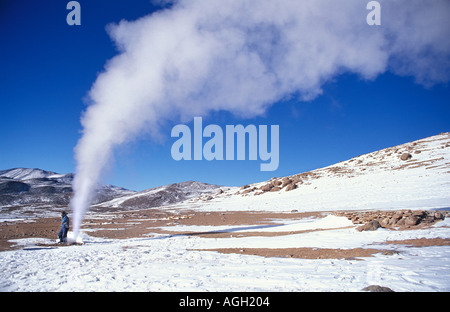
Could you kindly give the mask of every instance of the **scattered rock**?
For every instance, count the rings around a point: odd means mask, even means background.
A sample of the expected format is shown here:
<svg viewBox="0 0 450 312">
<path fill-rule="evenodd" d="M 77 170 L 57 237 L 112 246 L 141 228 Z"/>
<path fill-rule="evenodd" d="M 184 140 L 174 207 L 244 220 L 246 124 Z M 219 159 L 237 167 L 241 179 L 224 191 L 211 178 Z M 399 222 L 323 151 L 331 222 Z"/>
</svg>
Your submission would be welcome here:
<svg viewBox="0 0 450 312">
<path fill-rule="evenodd" d="M 356 229 L 360 231 L 376 230 L 377 224 L 372 221 L 377 221 L 380 227 L 391 229 L 400 230 L 409 229 L 413 227 L 422 227 L 430 226 L 439 221 L 445 219 L 446 216 L 450 216 L 450 211 L 429 211 L 419 210 L 415 211 L 407 210 L 401 210 L 397 211 L 378 211 L 356 212 L 339 212 L 335 214 L 342 216 L 345 216 L 355 224 L 364 224 Z"/>
<path fill-rule="evenodd" d="M 444 213 L 438 212 L 434 212 L 434 218 L 440 220 L 441 220 L 445 219 L 444 215 L 442 214 Z"/>
<path fill-rule="evenodd" d="M 368 222 L 362 226 L 361 226 L 356 229 L 361 232 L 362 231 L 374 231 L 381 227 L 380 223 L 376 220 L 374 220 L 369 222 Z"/>
<path fill-rule="evenodd" d="M 287 186 L 285 190 L 286 191 L 290 191 L 296 189 L 297 187 L 295 183 L 292 183 L 288 185 Z"/>
<path fill-rule="evenodd" d="M 421 218 L 424 216 L 425 212 L 421 210 L 417 210 L 419 211 L 414 211 L 413 210 L 412 215 L 416 217 Z"/>
<path fill-rule="evenodd" d="M 400 159 L 404 161 L 408 160 L 412 158 L 412 155 L 408 153 L 403 153 L 400 158 Z"/>
<path fill-rule="evenodd" d="M 249 185 L 243 185 L 240 189 L 236 194 L 244 195 L 254 191 L 253 195 L 259 195 L 263 194 L 267 192 L 275 192 L 280 190 L 285 189 L 285 191 L 289 191 L 293 190 L 297 188 L 299 184 L 303 184 L 303 181 L 297 176 L 293 176 L 289 177 L 277 178 L 275 177 L 271 178 L 267 183 L 263 185 L 258 188 L 256 187 L 252 187 Z M 218 193 L 221 194 L 223 193 Z"/>
<path fill-rule="evenodd" d="M 381 227 L 386 227 L 390 224 L 390 220 L 392 219 L 390 219 L 386 217 L 386 218 L 383 219 L 380 223 Z"/>
<path fill-rule="evenodd" d="M 410 226 L 414 226 L 414 225 L 418 224 L 418 223 L 420 219 L 419 217 L 412 215 L 405 218 L 405 224 Z"/>
<path fill-rule="evenodd" d="M 282 185 L 282 182 L 278 180 L 274 180 L 273 182 L 272 180 L 272 184 L 274 187 Z"/>
<path fill-rule="evenodd" d="M 378 285 L 371 285 L 362 289 L 363 291 L 376 292 L 394 292 L 393 290 L 387 287 L 380 286 Z"/>
<path fill-rule="evenodd" d="M 395 213 L 392 217 L 391 219 L 395 221 L 394 223 L 395 223 L 399 220 L 402 219 L 403 215 L 403 213 L 399 211 L 400 212 L 395 212 Z"/>
<path fill-rule="evenodd" d="M 247 194 L 256 190 L 258 189 L 255 187 L 251 187 L 253 188 L 248 188 L 241 193 L 243 194 Z"/>
<path fill-rule="evenodd" d="M 395 250 L 384 250 L 380 253 L 382 253 L 382 255 L 386 255 L 390 256 L 391 255 L 395 255 L 399 254 L 399 252 Z"/>
<path fill-rule="evenodd" d="M 282 188 L 283 188 L 291 184 L 292 182 L 293 184 L 293 180 L 289 178 L 285 177 L 287 178 L 283 178 L 282 183 Z"/>
<path fill-rule="evenodd" d="M 271 183 L 269 183 L 265 185 L 260 188 L 261 191 L 266 192 L 270 191 L 272 188 L 273 187 Z"/>
</svg>

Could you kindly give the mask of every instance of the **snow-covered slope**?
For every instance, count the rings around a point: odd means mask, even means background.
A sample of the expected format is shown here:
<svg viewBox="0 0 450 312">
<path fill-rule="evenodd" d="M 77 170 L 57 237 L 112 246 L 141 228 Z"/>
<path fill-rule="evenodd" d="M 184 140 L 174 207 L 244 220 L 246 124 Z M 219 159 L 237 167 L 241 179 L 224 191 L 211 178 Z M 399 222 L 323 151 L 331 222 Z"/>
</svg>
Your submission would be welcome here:
<svg viewBox="0 0 450 312">
<path fill-rule="evenodd" d="M 193 181 L 188 181 L 186 182 L 176 183 L 146 190 L 133 194 L 113 199 L 96 205 L 96 207 L 128 209 L 142 209 L 156 207 L 178 203 L 191 199 L 196 199 L 202 196 L 210 196 L 218 192 L 219 186 Z"/>
<path fill-rule="evenodd" d="M 443 133 L 438 135 L 363 155 L 324 168 L 283 178 L 275 178 L 265 182 L 257 183 L 239 188 L 234 188 L 217 196 L 201 208 L 205 210 L 252 210 L 289 211 L 293 210 L 304 211 L 324 210 L 325 211 L 338 210 L 439 208 L 450 207 L 450 133 Z M 292 190 L 287 189 L 290 184 Z"/>
<path fill-rule="evenodd" d="M 38 178 L 45 178 L 50 175 L 54 174 L 53 172 L 49 172 L 42 170 L 38 169 L 18 168 L 13 168 L 15 169 L 4 170 L 0 171 L 0 177 L 13 179 L 22 180 Z"/>
</svg>

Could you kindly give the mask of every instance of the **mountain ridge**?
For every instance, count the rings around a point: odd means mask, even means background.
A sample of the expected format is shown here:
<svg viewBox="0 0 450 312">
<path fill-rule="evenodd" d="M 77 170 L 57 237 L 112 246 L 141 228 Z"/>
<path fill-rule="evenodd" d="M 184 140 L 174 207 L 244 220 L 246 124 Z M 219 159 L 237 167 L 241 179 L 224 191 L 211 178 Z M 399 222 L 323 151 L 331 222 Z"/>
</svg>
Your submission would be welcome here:
<svg viewBox="0 0 450 312">
<path fill-rule="evenodd" d="M 0 218 L 45 216 L 49 215 L 54 216 L 58 214 L 63 210 L 69 210 L 69 204 L 73 191 L 72 187 L 73 173 L 62 174 L 37 168 L 13 168 L 0 171 Z M 93 204 L 90 210 L 104 212 L 156 207 L 163 205 L 172 204 L 205 194 L 214 193 L 219 186 L 193 181 L 187 181 L 149 189 L 139 192 L 112 185 L 101 185 L 97 190 Z M 113 203 L 120 202 L 120 206 Z"/>
</svg>

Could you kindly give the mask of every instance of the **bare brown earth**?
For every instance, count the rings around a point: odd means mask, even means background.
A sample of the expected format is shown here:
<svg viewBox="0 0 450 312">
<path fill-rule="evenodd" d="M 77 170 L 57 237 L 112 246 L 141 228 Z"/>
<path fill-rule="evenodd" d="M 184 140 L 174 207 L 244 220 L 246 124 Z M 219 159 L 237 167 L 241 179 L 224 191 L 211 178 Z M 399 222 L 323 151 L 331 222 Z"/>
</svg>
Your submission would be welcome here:
<svg viewBox="0 0 450 312">
<path fill-rule="evenodd" d="M 417 247 L 438 246 L 450 246 L 450 239 L 436 238 L 426 239 L 428 238 L 421 238 L 419 239 L 400 240 L 392 241 L 387 241 L 384 243 L 388 244 L 407 245 L 405 246 Z"/>
<path fill-rule="evenodd" d="M 253 255 L 268 257 L 282 257 L 291 258 L 314 259 L 342 259 L 353 260 L 362 257 L 370 257 L 378 253 L 385 255 L 391 255 L 399 253 L 393 250 L 361 248 L 345 249 L 313 248 L 284 248 L 280 249 L 258 248 L 224 248 L 222 249 L 208 249 L 208 251 L 215 251 L 225 253 L 231 253 Z M 421 238 L 419 239 L 415 239 L 391 241 L 386 241 L 385 244 L 404 245 L 414 247 L 443 246 L 450 246 L 450 239 L 436 238 L 429 239 L 425 238 Z"/>
<path fill-rule="evenodd" d="M 373 249 L 360 248 L 346 249 L 314 248 L 306 248 L 284 248 L 280 249 L 260 248 L 234 248 L 212 249 L 208 249 L 208 251 L 217 251 L 223 253 L 231 253 L 253 255 L 268 257 L 283 257 L 290 258 L 313 259 L 341 259 L 354 260 L 360 257 L 370 257 L 377 253 L 382 253 L 386 255 L 391 255 L 397 252 L 396 251 Z"/>
<path fill-rule="evenodd" d="M 24 221 L 4 222 L 0 222 L 0 251 L 10 250 L 15 243 L 8 241 L 13 239 L 32 238 L 49 238 L 56 239 L 59 231 L 60 222 L 61 222 L 59 218 L 44 218 L 40 219 L 36 219 Z"/>
<path fill-rule="evenodd" d="M 151 233 L 175 235 L 195 235 L 205 237 L 230 237 L 233 233 L 233 228 L 236 226 L 246 225 L 258 227 L 264 225 L 275 225 L 274 219 L 300 219 L 308 217 L 319 217 L 323 214 L 319 212 L 303 213 L 278 213 L 256 212 L 201 212 L 185 211 L 181 214 L 176 214 L 164 211 L 152 210 L 144 210 L 116 215 L 111 214 L 111 219 L 106 221 L 101 221 L 94 219 L 85 220 L 83 230 L 96 229 L 88 234 L 92 236 L 121 239 L 137 237 L 143 236 L 147 236 Z M 188 232 L 163 230 L 158 227 L 170 227 L 175 225 L 222 226 L 231 226 L 225 231 L 197 232 Z M 246 232 L 245 235 L 253 235 Z M 238 235 L 238 231 L 234 234 Z"/>
<path fill-rule="evenodd" d="M 317 218 L 324 217 L 332 212 L 299 212 L 281 213 L 259 212 L 204 212 L 184 211 L 177 214 L 166 210 L 152 209 L 131 212 L 109 213 L 98 215 L 91 215 L 84 220 L 82 229 L 92 236 L 116 239 L 122 239 L 148 236 L 154 234 L 183 235 L 193 235 L 203 237 L 228 237 L 233 236 L 237 237 L 252 236 L 278 236 L 302 233 L 309 231 L 285 232 L 258 232 L 258 227 L 266 225 L 276 225 L 275 220 L 299 220 L 303 218 Z M 233 253 L 273 257 L 285 257 L 309 259 L 352 259 L 371 256 L 377 253 L 391 254 L 394 252 L 389 250 L 358 248 L 353 249 L 307 248 L 288 248 L 280 249 L 258 248 L 249 248 L 243 249 L 234 248 L 230 249 L 218 249 L 210 250 L 225 253 Z M 10 250 L 18 247 L 9 240 L 25 238 L 41 238 L 56 239 L 60 224 L 60 218 L 43 218 L 23 221 L 5 222 L 0 223 L 0 251 Z M 191 225 L 230 226 L 226 231 L 196 232 L 190 232 L 170 231 L 170 227 L 176 225 Z M 423 239 L 384 242 L 388 244 L 398 244 L 410 246 L 433 246 L 450 245 L 450 239 Z M 234 231 L 234 227 L 243 225 L 254 226 L 256 231 L 243 232 Z M 312 231 L 319 231 L 327 229 L 316 229 Z M 163 230 L 159 227 L 167 227 Z"/>
<path fill-rule="evenodd" d="M 246 225 L 272 225 L 274 219 L 299 219 L 307 217 L 319 217 L 323 214 L 319 212 L 305 213 L 276 213 L 254 212 L 196 212 L 184 211 L 180 214 L 158 209 L 147 209 L 132 212 L 112 213 L 88 216 L 83 222 L 82 230 L 86 231 L 90 236 L 117 239 L 123 239 L 148 236 L 149 234 L 156 233 L 187 235 L 195 235 L 220 237 L 222 235 L 229 237 L 230 233 L 217 232 L 191 233 L 162 230 L 158 228 L 177 225 L 209 225 L 213 226 L 224 225 L 230 225 L 231 230 L 233 226 Z M 0 252 L 12 248 L 15 244 L 9 240 L 28 238 L 41 238 L 56 239 L 60 226 L 60 218 L 42 218 L 23 221 L 5 222 L 0 222 Z"/>
</svg>

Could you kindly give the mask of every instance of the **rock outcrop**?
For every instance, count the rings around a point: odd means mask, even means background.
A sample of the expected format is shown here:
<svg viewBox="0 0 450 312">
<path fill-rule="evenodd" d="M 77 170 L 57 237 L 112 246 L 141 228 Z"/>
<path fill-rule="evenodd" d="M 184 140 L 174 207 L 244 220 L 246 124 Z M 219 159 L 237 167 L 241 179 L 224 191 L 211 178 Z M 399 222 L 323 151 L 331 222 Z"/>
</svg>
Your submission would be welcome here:
<svg viewBox="0 0 450 312">
<path fill-rule="evenodd" d="M 393 290 L 388 287 L 385 287 L 377 285 L 371 285 L 362 289 L 363 291 L 376 292 L 394 292 Z"/>
<path fill-rule="evenodd" d="M 413 228 L 429 226 L 450 216 L 450 211 L 420 210 L 415 211 L 407 210 L 399 210 L 395 211 L 377 211 L 355 212 L 337 212 L 334 214 L 341 216 L 345 216 L 355 224 L 363 224 L 356 229 L 359 231 L 372 231 L 381 227 L 390 229 L 403 230 Z"/>
</svg>

